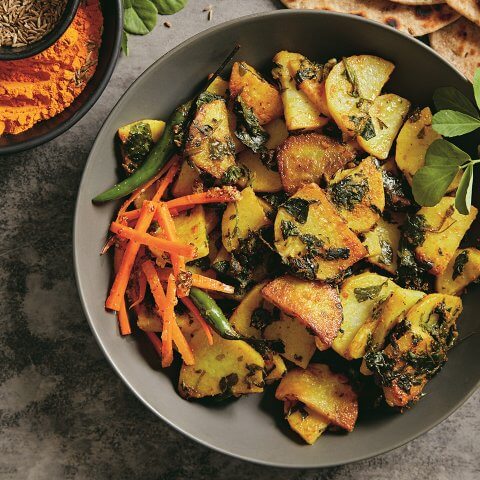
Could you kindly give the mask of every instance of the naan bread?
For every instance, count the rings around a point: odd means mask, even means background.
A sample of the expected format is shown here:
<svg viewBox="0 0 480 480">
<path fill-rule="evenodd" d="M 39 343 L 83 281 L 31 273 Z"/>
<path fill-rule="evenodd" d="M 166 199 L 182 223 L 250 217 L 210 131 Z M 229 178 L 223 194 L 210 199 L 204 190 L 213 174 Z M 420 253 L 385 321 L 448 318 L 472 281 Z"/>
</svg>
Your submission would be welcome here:
<svg viewBox="0 0 480 480">
<path fill-rule="evenodd" d="M 480 67 L 480 28 L 476 25 L 465 18 L 461 18 L 452 24 L 436 32 L 432 33 L 429 37 L 431 47 L 447 60 L 449 61 L 470 80 L 472 81 L 476 68 Z"/>
<path fill-rule="evenodd" d="M 421 36 L 435 31 L 455 21 L 460 15 L 445 4 L 429 6 L 407 6 L 394 3 L 388 0 L 282 0 L 282 3 L 289 8 L 325 10 L 336 12 L 353 14 L 361 16 L 368 19 L 374 20 L 415 36 Z"/>
<path fill-rule="evenodd" d="M 404 4 L 402 5 L 419 6 L 432 5 L 445 3 L 445 0 L 389 0 L 395 3 Z"/>
<path fill-rule="evenodd" d="M 480 26 L 480 0 L 445 0 L 452 8 L 465 17 Z"/>
</svg>

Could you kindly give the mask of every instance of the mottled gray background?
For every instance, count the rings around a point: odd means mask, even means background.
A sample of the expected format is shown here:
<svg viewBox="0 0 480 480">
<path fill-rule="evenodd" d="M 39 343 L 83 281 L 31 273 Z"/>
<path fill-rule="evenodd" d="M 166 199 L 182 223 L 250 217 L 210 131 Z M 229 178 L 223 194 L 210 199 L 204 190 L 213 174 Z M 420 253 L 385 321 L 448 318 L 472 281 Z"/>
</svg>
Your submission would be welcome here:
<svg viewBox="0 0 480 480">
<path fill-rule="evenodd" d="M 156 59 L 188 37 L 213 25 L 246 14 L 280 8 L 280 3 L 269 0 L 191 0 L 187 9 L 169 19 L 173 28 L 167 29 L 160 23 L 151 35 L 130 39 L 130 57 L 120 59 L 110 84 L 94 108 L 71 130 L 48 144 L 27 152 L 0 160 L 0 188 L 2 203 L 0 218 L 0 480 L 95 479 L 274 479 L 411 479 L 419 476 L 430 479 L 479 479 L 480 391 L 451 417 L 429 433 L 392 453 L 348 466 L 316 471 L 280 470 L 248 464 L 211 451 L 193 442 L 163 423 L 142 405 L 113 372 L 94 341 L 82 311 L 76 291 L 72 263 L 72 227 L 75 198 L 83 167 L 95 136 L 106 116 L 127 87 Z M 209 23 L 203 10 L 210 2 L 214 8 L 213 18 Z"/>
</svg>

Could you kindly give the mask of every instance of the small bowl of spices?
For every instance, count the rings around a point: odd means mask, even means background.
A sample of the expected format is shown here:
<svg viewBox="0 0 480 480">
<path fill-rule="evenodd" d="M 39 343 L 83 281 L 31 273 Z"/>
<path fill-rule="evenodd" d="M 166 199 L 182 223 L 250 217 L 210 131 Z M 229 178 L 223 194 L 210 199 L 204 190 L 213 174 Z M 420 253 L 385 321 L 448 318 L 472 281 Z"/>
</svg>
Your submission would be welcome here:
<svg viewBox="0 0 480 480">
<path fill-rule="evenodd" d="M 123 21 L 122 0 L 0 0 L 0 42 L 4 44 L 0 48 L 0 155 L 10 154 L 28 149 L 49 141 L 69 129 L 95 104 L 109 81 L 119 55 Z M 36 24 L 40 29 L 44 29 L 44 36 L 28 44 L 28 40 L 36 37 L 30 22 L 26 31 L 21 36 L 20 29 L 14 30 L 3 27 L 17 23 L 17 18 L 25 15 L 18 5 L 44 5 Z M 43 42 L 45 47 L 33 55 L 24 56 L 27 50 Z M 6 51 L 17 52 L 22 52 L 16 57 L 5 59 Z M 57 39 L 51 42 L 50 35 L 57 35 L 60 23 L 63 29 Z M 47 5 L 55 5 L 58 11 L 48 10 Z"/>
<path fill-rule="evenodd" d="M 15 60 L 33 56 L 47 49 L 61 37 L 74 19 L 81 0 L 0 0 L 0 60 Z"/>
</svg>

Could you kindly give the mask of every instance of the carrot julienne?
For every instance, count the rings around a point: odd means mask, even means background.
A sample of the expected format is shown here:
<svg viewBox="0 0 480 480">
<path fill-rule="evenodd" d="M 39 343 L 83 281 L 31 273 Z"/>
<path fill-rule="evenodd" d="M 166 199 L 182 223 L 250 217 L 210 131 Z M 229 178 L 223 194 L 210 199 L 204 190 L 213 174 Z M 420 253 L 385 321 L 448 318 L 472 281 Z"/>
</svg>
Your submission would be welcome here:
<svg viewBox="0 0 480 480">
<path fill-rule="evenodd" d="M 166 190 L 173 180 L 179 169 L 179 165 L 180 165 L 177 159 L 171 166 L 167 173 L 160 183 L 160 184 L 155 194 L 151 200 L 155 202 L 159 202 L 164 194 Z"/>
<path fill-rule="evenodd" d="M 196 248 L 191 245 L 170 241 L 148 234 L 144 231 L 141 231 L 138 227 L 139 220 L 135 229 L 128 227 L 117 222 L 112 222 L 110 229 L 111 231 L 121 237 L 133 241 L 137 245 L 141 244 L 146 246 L 165 251 L 169 253 L 176 253 L 191 258 L 195 258 L 196 254 Z"/>
<path fill-rule="evenodd" d="M 183 360 L 186 365 L 193 365 L 195 362 L 194 355 L 189 344 L 188 343 L 174 318 L 172 325 L 172 337 L 175 344 L 178 350 L 181 355 Z"/>
<path fill-rule="evenodd" d="M 189 297 L 184 297 L 180 299 L 188 309 L 194 318 L 201 326 L 206 336 L 209 345 L 213 345 L 213 337 L 212 332 L 210 327 L 202 316 L 200 312 Z"/>
<path fill-rule="evenodd" d="M 145 275 L 142 271 L 139 275 L 138 282 L 139 289 L 137 298 L 136 299 L 130 306 L 130 310 L 131 309 L 138 305 L 144 300 L 146 291 L 146 285 L 147 283 Z"/>
<path fill-rule="evenodd" d="M 175 322 L 174 308 L 176 299 L 176 289 L 174 275 L 170 275 L 167 282 L 167 289 L 165 305 L 163 312 L 162 344 L 162 367 L 166 367 L 170 366 L 173 360 L 173 325 Z"/>
<path fill-rule="evenodd" d="M 117 318 L 121 335 L 127 335 L 131 334 L 131 329 L 125 301 L 125 295 L 121 300 L 120 308 L 117 314 Z M 124 249 L 118 246 L 114 250 L 114 269 L 115 275 L 119 269 L 123 259 L 124 253 Z"/>
<path fill-rule="evenodd" d="M 193 273 L 191 274 L 192 280 L 192 286 L 200 288 L 206 290 L 215 291 L 227 294 L 233 294 L 235 290 L 234 287 L 223 283 L 217 280 L 203 275 Z M 161 281 L 166 281 L 171 270 L 167 268 L 163 269 L 159 272 L 159 277 Z"/>
<path fill-rule="evenodd" d="M 135 241 L 134 237 L 130 237 L 127 245 L 120 265 L 105 305 L 109 309 L 119 311 L 121 306 L 122 299 L 124 300 L 125 293 L 128 283 L 131 271 L 137 255 L 140 246 L 140 242 Z M 156 206 L 150 202 L 144 202 L 139 219 L 134 230 L 119 223 L 115 222 L 121 229 L 128 229 L 134 232 L 138 235 L 145 235 L 153 219 L 156 208 Z"/>
</svg>

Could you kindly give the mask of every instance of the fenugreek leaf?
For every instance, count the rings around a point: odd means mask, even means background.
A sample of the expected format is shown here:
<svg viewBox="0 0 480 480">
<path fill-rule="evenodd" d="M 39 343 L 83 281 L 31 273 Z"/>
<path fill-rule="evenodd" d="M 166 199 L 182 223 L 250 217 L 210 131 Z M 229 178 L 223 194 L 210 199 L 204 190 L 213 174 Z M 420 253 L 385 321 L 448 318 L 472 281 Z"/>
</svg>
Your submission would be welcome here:
<svg viewBox="0 0 480 480">
<path fill-rule="evenodd" d="M 476 129 L 480 128 L 480 119 L 471 116 L 464 113 L 451 110 L 441 110 L 434 115 L 432 121 L 433 129 L 438 133 L 447 137 L 454 137 L 466 134 L 476 130 Z"/>
<path fill-rule="evenodd" d="M 437 139 L 428 148 L 425 158 L 425 166 L 460 166 L 472 159 L 468 154 L 452 143 L 443 139 Z"/>
<path fill-rule="evenodd" d="M 458 172 L 459 168 L 458 166 L 445 165 L 444 166 L 436 165 L 434 166 L 425 166 L 418 170 L 413 179 L 412 190 L 415 201 L 422 206 L 435 206 L 445 194 L 448 188 Z"/>
<path fill-rule="evenodd" d="M 473 174 L 473 165 L 471 162 L 465 169 L 455 196 L 455 206 L 459 213 L 464 215 L 468 215 L 470 211 L 471 204 L 472 198 Z"/>
<path fill-rule="evenodd" d="M 433 97 L 434 103 L 438 111 L 443 110 L 454 110 L 476 118 L 480 118 L 480 114 L 471 101 L 457 89 L 453 87 L 443 87 L 436 90 Z"/>
<path fill-rule="evenodd" d="M 183 9 L 187 4 L 189 0 L 152 0 L 155 5 L 157 9 L 159 14 L 164 15 L 171 15 L 176 13 Z"/>
<path fill-rule="evenodd" d="M 473 82 L 474 94 L 477 106 L 480 110 L 480 68 L 477 68 L 475 72 Z"/>
<path fill-rule="evenodd" d="M 124 0 L 124 28 L 126 32 L 136 35 L 144 35 L 152 31 L 156 24 L 157 20 L 157 9 L 153 3 L 149 0 Z"/>
</svg>

